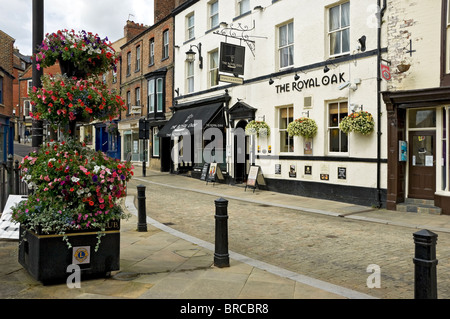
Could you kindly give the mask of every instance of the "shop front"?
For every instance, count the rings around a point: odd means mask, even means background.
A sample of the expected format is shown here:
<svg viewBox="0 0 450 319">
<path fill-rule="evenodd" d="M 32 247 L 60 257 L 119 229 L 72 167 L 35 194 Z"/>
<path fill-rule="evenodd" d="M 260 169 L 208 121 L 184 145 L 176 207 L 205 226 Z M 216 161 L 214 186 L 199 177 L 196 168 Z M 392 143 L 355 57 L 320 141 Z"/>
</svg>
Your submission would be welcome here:
<svg viewBox="0 0 450 319">
<path fill-rule="evenodd" d="M 449 159 L 449 134 L 448 125 L 449 121 L 450 89 L 446 87 L 417 90 L 390 92 L 384 92 L 383 96 L 388 112 L 388 180 L 387 209 L 397 210 L 397 205 L 404 202 L 408 199 L 415 199 L 427 201 L 442 209 L 442 214 L 450 214 Z"/>
<path fill-rule="evenodd" d="M 204 99 L 193 102 L 189 102 L 177 105 L 173 109 L 174 113 L 172 117 L 162 129 L 158 133 L 158 138 L 171 138 L 171 172 L 182 173 L 188 173 L 195 177 L 200 177 L 201 171 L 204 164 L 216 162 L 224 173 L 228 171 L 226 160 L 226 129 L 228 120 L 226 112 L 230 97 L 226 94 L 218 97 Z"/>
</svg>

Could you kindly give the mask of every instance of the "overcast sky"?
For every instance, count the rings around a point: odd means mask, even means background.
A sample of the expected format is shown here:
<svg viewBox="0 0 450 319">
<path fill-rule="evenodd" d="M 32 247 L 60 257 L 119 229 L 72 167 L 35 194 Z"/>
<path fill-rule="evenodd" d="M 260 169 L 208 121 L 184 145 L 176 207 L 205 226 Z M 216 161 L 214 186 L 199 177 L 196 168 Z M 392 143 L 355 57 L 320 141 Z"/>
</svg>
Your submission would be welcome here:
<svg viewBox="0 0 450 319">
<path fill-rule="evenodd" d="M 153 0 L 44 0 L 44 34 L 64 29 L 79 31 L 84 30 L 97 34 L 102 38 L 106 37 L 113 42 L 123 37 L 123 29 L 127 20 L 129 19 L 138 23 L 142 23 L 149 26 L 153 24 Z M 25 55 L 32 55 L 32 0 L 0 0 L 0 29 L 15 39 L 15 46 L 19 48 L 21 53 Z"/>
</svg>

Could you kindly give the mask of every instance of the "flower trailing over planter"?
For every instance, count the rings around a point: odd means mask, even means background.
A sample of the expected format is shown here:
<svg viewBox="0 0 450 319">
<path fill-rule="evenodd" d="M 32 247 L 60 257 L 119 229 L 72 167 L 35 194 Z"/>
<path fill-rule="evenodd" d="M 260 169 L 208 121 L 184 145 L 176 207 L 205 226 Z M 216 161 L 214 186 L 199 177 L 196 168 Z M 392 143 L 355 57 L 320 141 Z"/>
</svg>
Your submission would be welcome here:
<svg viewBox="0 0 450 319">
<path fill-rule="evenodd" d="M 69 232 L 79 230 L 99 230 L 99 245 L 101 232 L 104 232 L 109 222 L 127 217 L 118 203 L 119 199 L 126 197 L 126 183 L 131 179 L 133 166 L 129 163 L 124 163 L 106 156 L 104 153 L 94 151 L 75 141 L 69 140 L 68 142 L 58 143 L 48 143 L 42 146 L 38 153 L 34 152 L 24 158 L 20 166 L 22 180 L 26 182 L 33 193 L 27 199 L 13 208 L 13 221 L 20 223 L 28 229 L 39 233 L 65 235 Z"/>
<path fill-rule="evenodd" d="M 317 134 L 318 128 L 317 124 L 314 120 L 307 117 L 304 117 L 297 119 L 290 123 L 289 124 L 287 128 L 287 133 L 288 131 L 289 136 L 301 136 L 305 138 L 312 138 Z"/>
<path fill-rule="evenodd" d="M 255 135 L 263 137 L 269 137 L 271 133 L 270 127 L 269 126 L 266 122 L 262 121 L 258 121 L 252 120 L 254 121 L 249 122 L 246 127 L 245 130 L 246 134 L 251 135 Z"/>
<path fill-rule="evenodd" d="M 60 30 L 54 33 L 48 33 L 39 48 L 39 52 L 34 57 L 36 61 L 38 69 L 54 65 L 56 61 L 59 61 L 61 66 L 71 65 L 75 68 L 66 70 L 68 76 L 76 76 L 98 75 L 112 69 L 116 70 L 116 66 L 118 61 L 118 55 L 112 47 L 107 38 L 102 39 L 97 35 L 90 32 L 82 31 L 77 33 L 73 30 Z"/>
<path fill-rule="evenodd" d="M 375 123 L 372 115 L 369 112 L 361 111 L 360 112 L 356 112 L 349 115 L 342 120 L 339 127 L 343 133 L 348 134 L 353 131 L 360 134 L 365 135 L 369 135 L 374 131 Z"/>
<path fill-rule="evenodd" d="M 121 96 L 108 89 L 106 85 L 100 81 L 93 79 L 86 80 L 84 79 L 70 78 L 65 75 L 47 75 L 42 77 L 42 88 L 38 89 L 34 87 L 30 90 L 29 95 L 31 100 L 31 104 L 36 106 L 36 112 L 32 114 L 33 118 L 38 119 L 46 119 L 55 127 L 58 125 L 67 125 L 69 121 L 82 120 L 88 121 L 93 119 L 104 120 L 111 120 L 118 116 L 122 110 L 126 110 L 126 106 Z"/>
</svg>

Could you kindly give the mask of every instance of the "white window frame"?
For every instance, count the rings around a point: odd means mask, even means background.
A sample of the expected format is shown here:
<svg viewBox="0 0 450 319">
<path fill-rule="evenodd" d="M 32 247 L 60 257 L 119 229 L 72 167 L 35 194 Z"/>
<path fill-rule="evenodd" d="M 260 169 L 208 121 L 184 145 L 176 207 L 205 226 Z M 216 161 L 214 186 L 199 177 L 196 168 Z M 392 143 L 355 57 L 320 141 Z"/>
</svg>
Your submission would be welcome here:
<svg viewBox="0 0 450 319">
<path fill-rule="evenodd" d="M 156 81 L 156 104 L 157 112 L 163 112 L 164 110 L 164 83 L 163 78 L 157 78 Z"/>
<path fill-rule="evenodd" d="M 195 38 L 195 14 L 193 11 L 192 13 L 186 16 L 186 42 Z"/>
<path fill-rule="evenodd" d="M 141 106 L 141 100 L 140 95 L 141 91 L 140 87 L 136 88 L 135 89 L 135 101 L 136 105 L 134 106 Z"/>
<path fill-rule="evenodd" d="M 213 87 L 218 85 L 219 61 L 219 53 L 218 49 L 214 50 L 209 53 L 209 81 L 210 87 Z M 216 82 L 212 82 L 215 78 Z M 214 56 L 216 57 L 215 62 L 214 60 Z"/>
<path fill-rule="evenodd" d="M 130 75 L 131 75 L 131 64 L 132 54 L 133 53 L 129 52 L 127 54 L 127 76 Z"/>
<path fill-rule="evenodd" d="M 195 90 L 195 71 L 194 73 L 195 67 L 195 62 L 186 62 L 186 89 L 187 93 L 193 93 Z"/>
<path fill-rule="evenodd" d="M 279 146 L 278 144 L 279 151 L 280 153 L 289 154 L 295 153 L 294 138 L 289 138 L 287 131 L 287 126 L 292 122 L 287 122 L 290 117 L 289 109 L 290 110 L 292 110 L 292 118 L 293 122 L 295 120 L 294 115 L 294 106 L 292 105 L 284 105 L 286 106 L 281 106 L 277 108 L 278 130 L 279 134 L 278 135 L 278 140 Z M 285 132 L 286 136 L 289 140 L 287 146 L 288 146 L 288 150 L 287 152 L 281 149 L 282 144 L 281 139 L 282 137 L 280 133 Z M 286 128 L 283 129 L 281 128 L 282 114 L 281 114 L 283 110 L 287 110 L 286 124 Z M 290 145 L 290 140 L 292 140 L 292 145 Z M 291 148 L 292 146 L 293 150 L 291 152 Z"/>
<path fill-rule="evenodd" d="M 148 95 L 148 113 L 154 113 L 155 111 L 155 79 L 149 79 L 147 83 L 148 87 L 148 91 L 147 89 Z"/>
<path fill-rule="evenodd" d="M 140 70 L 141 60 L 141 47 L 140 45 L 136 47 L 136 66 L 135 71 L 139 71 Z"/>
<path fill-rule="evenodd" d="M 24 101 L 23 110 L 23 116 L 26 118 L 30 118 L 30 115 L 29 115 L 32 111 L 32 106 L 30 100 L 26 100 Z M 27 107 L 27 102 L 28 104 L 28 115 L 26 111 Z"/>
<path fill-rule="evenodd" d="M 250 2 L 250 0 L 238 0 L 237 3 L 237 15 L 239 16 L 251 11 Z"/>
<path fill-rule="evenodd" d="M 350 47 L 350 29 L 351 25 L 350 20 L 350 2 L 345 2 L 337 5 L 333 6 L 328 9 L 328 34 L 329 56 L 334 57 L 344 55 L 350 53 L 351 48 Z M 331 10 L 335 8 L 339 8 L 339 27 L 331 31 Z M 337 33 L 340 38 L 340 45 L 339 52 L 332 53 L 332 45 L 331 43 L 332 35 Z M 343 27 L 341 23 L 342 21 L 342 7 L 348 4 L 349 8 L 349 17 L 348 26 Z M 349 33 L 348 38 L 348 50 L 343 52 L 343 40 L 342 33 L 348 30 Z"/>
<path fill-rule="evenodd" d="M 208 4 L 208 14 L 209 20 L 208 18 L 209 24 L 209 28 L 212 29 L 218 26 L 219 26 L 220 21 L 219 20 L 219 1 L 217 0 L 213 0 L 215 1 L 210 1 Z M 215 11 L 215 6 L 217 3 L 217 7 Z"/>
<path fill-rule="evenodd" d="M 291 67 L 294 65 L 295 61 L 294 62 L 295 46 L 294 48 L 295 40 L 295 34 L 294 21 L 290 21 L 278 26 L 277 30 L 278 32 L 278 58 L 279 68 L 282 69 L 286 68 Z M 288 54 L 288 57 L 292 57 L 292 61 L 288 58 L 287 64 L 283 66 L 282 62 L 283 52 L 288 49 L 288 53 L 291 48 L 292 48 L 292 55 Z M 281 41 L 282 37 L 281 35 L 283 28 L 286 28 L 286 37 L 287 43 L 282 45 Z M 289 30 L 292 29 L 292 38 L 290 43 L 289 41 Z"/>
<path fill-rule="evenodd" d="M 152 157 L 160 158 L 160 151 L 159 147 L 157 149 L 155 146 L 157 143 L 155 142 L 158 142 L 158 147 L 159 145 L 160 147 L 160 137 L 158 137 L 159 129 L 158 127 L 153 127 L 153 133 L 152 150 Z"/>
<path fill-rule="evenodd" d="M 333 155 L 348 156 L 350 149 L 350 140 L 348 135 L 342 133 L 341 129 L 339 127 L 341 121 L 338 115 L 338 122 L 336 126 L 331 126 L 330 123 L 331 114 L 330 111 L 330 106 L 333 104 L 338 104 L 338 114 L 343 114 L 348 115 L 350 110 L 348 100 L 340 100 L 338 101 L 329 101 L 326 106 L 327 114 L 327 141 L 327 152 L 329 155 Z M 330 135 L 332 130 L 338 130 L 339 134 L 339 151 L 331 151 L 331 140 Z M 342 136 L 346 136 L 347 140 L 347 151 L 341 151 L 342 147 L 342 143 L 341 138 Z M 341 104 L 347 104 L 347 113 L 341 112 Z"/>
<path fill-rule="evenodd" d="M 169 30 L 165 30 L 164 32 L 163 30 L 163 50 L 162 55 L 163 53 L 162 59 L 170 58 L 169 57 L 169 39 L 170 35 L 169 34 Z"/>
<path fill-rule="evenodd" d="M 149 65 L 153 65 L 155 62 L 155 39 L 153 38 L 151 38 L 149 42 L 149 48 L 150 46 L 149 53 Z"/>
</svg>

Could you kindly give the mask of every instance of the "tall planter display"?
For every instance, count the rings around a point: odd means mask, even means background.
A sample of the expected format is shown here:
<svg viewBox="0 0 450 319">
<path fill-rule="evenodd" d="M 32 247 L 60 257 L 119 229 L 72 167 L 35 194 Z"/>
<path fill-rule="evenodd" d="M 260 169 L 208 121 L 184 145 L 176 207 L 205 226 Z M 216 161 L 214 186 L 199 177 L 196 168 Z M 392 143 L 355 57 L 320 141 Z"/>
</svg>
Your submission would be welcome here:
<svg viewBox="0 0 450 319">
<path fill-rule="evenodd" d="M 36 111 L 33 115 L 34 119 L 46 119 L 55 129 L 59 127 L 65 131 L 66 141 L 49 142 L 42 145 L 39 150 L 25 157 L 20 165 L 22 178 L 32 191 L 28 198 L 13 208 L 13 221 L 20 223 L 19 262 L 33 278 L 45 284 L 64 283 L 74 270 L 71 265 L 79 267 L 81 279 L 101 277 L 120 269 L 120 220 L 127 217 L 118 201 L 126 195 L 126 184 L 133 174 L 131 165 L 108 157 L 104 153 L 94 151 L 76 140 L 76 121 L 103 120 L 111 120 L 117 117 L 125 107 L 121 97 L 108 89 L 98 78 L 99 74 L 115 67 L 117 56 L 106 41 L 84 31 L 79 34 L 65 30 L 48 34 L 41 47 L 41 51 L 34 57 L 41 66 L 47 67 L 59 60 L 62 75 L 42 77 L 42 88 L 33 87 L 29 94 Z"/>
</svg>

